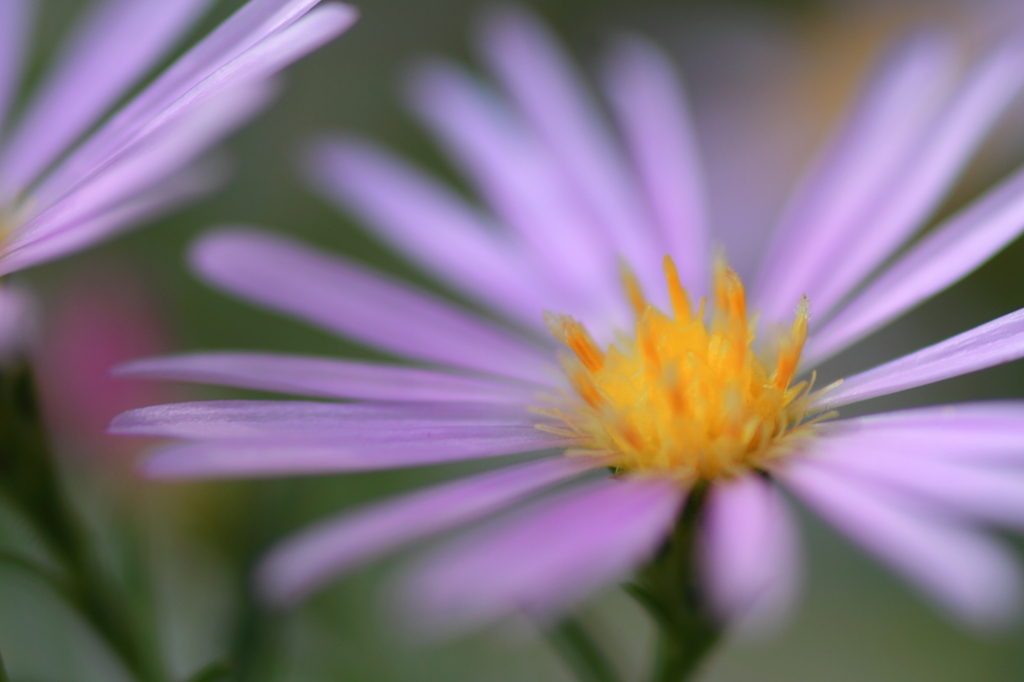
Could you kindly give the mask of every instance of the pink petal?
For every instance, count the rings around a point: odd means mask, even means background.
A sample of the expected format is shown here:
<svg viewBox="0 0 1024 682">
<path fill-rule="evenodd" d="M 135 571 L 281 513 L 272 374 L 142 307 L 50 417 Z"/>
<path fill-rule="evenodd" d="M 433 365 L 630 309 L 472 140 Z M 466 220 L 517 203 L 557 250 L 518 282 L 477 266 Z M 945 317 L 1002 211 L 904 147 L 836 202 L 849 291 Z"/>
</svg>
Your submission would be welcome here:
<svg viewBox="0 0 1024 682">
<path fill-rule="evenodd" d="M 843 247 L 860 234 L 856 217 L 891 182 L 893 172 L 917 140 L 921 129 L 934 114 L 951 80 L 954 67 L 950 42 L 933 34 L 923 34 L 903 43 L 881 66 L 816 164 L 804 179 L 769 245 L 753 287 L 754 305 L 769 321 L 789 318 L 802 295 L 812 293 L 808 282 L 828 261 L 829 255 L 841 252 Z"/>
<path fill-rule="evenodd" d="M 814 402 L 813 408 L 824 410 L 920 386 L 1005 363 L 1024 357 L 1024 309 L 1009 314 L 951 338 L 846 379 L 836 387 L 826 392 Z"/>
<path fill-rule="evenodd" d="M 518 405 L 528 405 L 538 388 L 495 378 L 469 376 L 439 370 L 387 365 L 304 356 L 242 352 L 219 352 L 159 357 L 132 361 L 116 368 L 114 374 L 122 377 L 198 382 L 330 398 L 352 398 L 370 400 L 506 403 Z"/>
<path fill-rule="evenodd" d="M 751 475 L 732 481 L 714 485 L 709 492 L 702 522 L 702 571 L 712 605 L 721 619 L 728 622 L 738 619 L 741 629 L 755 631 L 771 626 L 790 611 L 799 588 L 802 571 L 799 536 L 790 511 L 777 491 L 764 479 Z"/>
<path fill-rule="evenodd" d="M 95 7 L 68 42 L 53 71 L 30 103 L 1 155 L 0 180 L 4 197 L 10 199 L 18 195 L 108 109 L 124 92 L 169 51 L 208 6 L 211 0 L 106 0 Z"/>
<path fill-rule="evenodd" d="M 187 479 L 275 477 L 377 470 L 423 466 L 482 458 L 520 454 L 567 446 L 572 443 L 530 427 L 463 426 L 459 427 L 410 428 L 399 434 L 369 434 L 359 438 L 324 438 L 319 442 L 291 437 L 241 440 L 221 440 L 168 446 L 153 452 L 141 467 L 142 474 L 150 478 Z"/>
<path fill-rule="evenodd" d="M 926 236 L 893 264 L 809 339 L 802 357 L 809 367 L 816 365 L 874 331 L 971 272 L 1016 238 L 1024 228 L 1024 172 L 1018 172 Z"/>
<path fill-rule="evenodd" d="M 311 158 L 308 175 L 328 198 L 375 228 L 377 233 L 405 255 L 455 287 L 511 314 L 518 320 L 535 328 L 543 327 L 542 312 L 547 306 L 543 289 L 531 275 L 529 262 L 516 244 L 457 195 L 414 168 L 372 145 L 349 140 L 325 140 L 317 146 Z"/>
<path fill-rule="evenodd" d="M 805 458 L 778 472 L 782 480 L 807 503 L 830 522 L 877 557 L 905 576 L 917 587 L 966 624 L 981 628 L 1004 626 L 1016 613 L 1020 599 L 1020 581 L 1014 560 L 1001 544 L 992 540 L 982 533 L 951 518 L 936 513 L 933 507 L 914 504 L 913 500 L 876 485 L 872 485 Z"/>
<path fill-rule="evenodd" d="M 697 298 L 705 292 L 709 282 L 708 264 L 710 260 L 703 178 L 694 132 L 680 78 L 668 57 L 652 44 L 638 38 L 621 39 L 613 54 L 605 78 L 605 89 L 626 139 L 664 243 L 678 266 L 683 285 Z"/>
<path fill-rule="evenodd" d="M 626 480 L 597 481 L 538 502 L 436 551 L 412 567 L 395 592 L 406 605 L 407 622 L 429 635 L 473 627 L 517 611 L 537 617 L 549 616 L 574 604 L 605 584 L 625 576 L 634 567 L 649 557 L 667 536 L 678 514 L 685 493 L 673 482 L 665 480 Z"/>
<path fill-rule="evenodd" d="M 369 505 L 355 511 L 348 511 L 323 521 L 275 546 L 262 561 L 257 571 L 257 584 L 266 601 L 278 607 L 293 606 L 334 579 L 406 544 L 474 520 L 497 511 L 538 490 L 577 476 L 593 467 L 595 461 L 558 456 L 465 478 Z"/>
<path fill-rule="evenodd" d="M 464 312 L 429 295 L 335 256 L 330 256 L 268 232 L 251 229 L 235 228 L 212 232 L 193 246 L 192 265 L 204 278 L 221 287 L 269 307 L 312 321 L 330 330 L 398 355 L 548 384 L 546 368 L 551 362 L 551 357 L 510 332 Z"/>
<path fill-rule="evenodd" d="M 644 208 L 636 182 L 623 170 L 627 167 L 621 152 L 598 114 L 598 109 L 582 86 L 582 81 L 553 37 L 533 16 L 522 10 L 505 9 L 494 13 L 486 24 L 479 44 L 490 66 L 527 119 L 531 122 L 569 178 L 590 212 L 602 226 L 622 256 L 635 270 L 647 294 L 656 304 L 663 305 L 668 301 L 659 264 L 665 249 Z"/>
</svg>

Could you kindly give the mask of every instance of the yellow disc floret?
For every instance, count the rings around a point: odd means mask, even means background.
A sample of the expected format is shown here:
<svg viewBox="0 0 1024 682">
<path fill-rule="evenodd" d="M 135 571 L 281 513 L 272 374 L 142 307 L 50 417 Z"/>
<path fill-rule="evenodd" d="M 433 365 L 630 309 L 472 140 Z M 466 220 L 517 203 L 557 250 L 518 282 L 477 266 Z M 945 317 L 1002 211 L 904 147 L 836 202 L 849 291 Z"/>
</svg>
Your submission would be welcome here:
<svg viewBox="0 0 1024 682">
<path fill-rule="evenodd" d="M 672 261 L 667 255 L 664 264 L 673 315 L 669 316 L 647 303 L 633 275 L 624 274 L 626 292 L 636 314 L 635 335 L 601 350 L 581 324 L 567 315 L 546 315 L 549 328 L 573 352 L 563 357 L 563 368 L 575 393 L 563 404 L 539 411 L 565 424 L 540 428 L 580 438 L 585 452 L 602 454 L 620 471 L 671 475 L 687 483 L 729 476 L 763 467 L 790 447 L 806 413 L 808 381 L 791 386 L 807 331 L 808 304 L 802 300 L 790 331 L 781 335 L 767 363 L 752 348 L 754 325 L 747 315 L 745 292 L 739 277 L 720 259 L 715 266 L 712 314 L 706 324 L 702 299 L 695 314 Z"/>
</svg>

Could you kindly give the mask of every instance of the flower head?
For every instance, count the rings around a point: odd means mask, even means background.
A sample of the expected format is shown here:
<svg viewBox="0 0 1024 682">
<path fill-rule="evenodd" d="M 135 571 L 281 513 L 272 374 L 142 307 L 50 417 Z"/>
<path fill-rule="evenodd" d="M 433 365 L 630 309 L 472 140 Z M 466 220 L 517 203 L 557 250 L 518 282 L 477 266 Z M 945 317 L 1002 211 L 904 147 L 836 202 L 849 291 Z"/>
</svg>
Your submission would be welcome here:
<svg viewBox="0 0 1024 682">
<path fill-rule="evenodd" d="M 917 35 L 890 56 L 797 191 L 747 284 L 711 253 L 719 235 L 705 213 L 699 157 L 678 80 L 668 59 L 636 38 L 619 45 L 603 83 L 617 127 L 608 128 L 554 41 L 534 19 L 515 11 L 498 14 L 485 28 L 484 55 L 502 87 L 497 92 L 455 66 L 435 63 L 418 72 L 412 103 L 486 201 L 484 212 L 418 170 L 364 141 L 330 140 L 315 148 L 311 176 L 323 192 L 424 268 L 505 318 L 497 323 L 359 265 L 258 230 L 235 227 L 214 232 L 196 244 L 192 262 L 203 278 L 229 291 L 418 364 L 411 366 L 253 353 L 198 354 L 136 361 L 120 369 L 124 375 L 221 383 L 344 401 L 229 401 L 165 405 L 128 412 L 113 421 L 114 432 L 183 439 L 152 454 L 143 471 L 156 478 L 258 476 L 379 469 L 542 451 L 546 456 L 414 493 L 323 522 L 281 544 L 262 564 L 260 583 L 270 601 L 292 604 L 341 573 L 423 536 L 469 523 L 480 524 L 410 567 L 402 590 L 428 622 L 471 625 L 518 610 L 541 616 L 557 612 L 648 560 L 667 539 L 688 496 L 701 490 L 700 545 L 706 596 L 722 618 L 768 616 L 791 604 L 800 573 L 799 535 L 778 487 L 787 489 L 962 620 L 984 626 L 1011 614 L 1021 593 L 1014 562 L 977 523 L 1024 524 L 1024 404 L 1002 403 L 928 407 L 846 419 L 833 412 L 846 405 L 1024 357 L 1024 310 L 816 391 L 812 368 L 973 270 L 1023 230 L 1024 172 L 1014 175 L 894 257 L 933 213 L 992 124 L 1024 83 L 1024 54 L 1014 45 L 1000 47 L 958 76 L 951 45 L 939 35 Z"/>
<path fill-rule="evenodd" d="M 99 0 L 71 36 L 15 121 L 7 117 L 18 83 L 35 0 L 10 0 L 0 3 L 0 187 L 0 275 L 6 275 L 76 251 L 218 185 L 217 167 L 193 163 L 213 144 L 246 121 L 268 102 L 274 73 L 337 36 L 353 22 L 356 13 L 348 6 L 329 2 L 317 7 L 319 0 L 252 0 L 153 78 L 146 86 L 119 106 L 114 106 L 172 51 L 213 0 Z"/>
</svg>

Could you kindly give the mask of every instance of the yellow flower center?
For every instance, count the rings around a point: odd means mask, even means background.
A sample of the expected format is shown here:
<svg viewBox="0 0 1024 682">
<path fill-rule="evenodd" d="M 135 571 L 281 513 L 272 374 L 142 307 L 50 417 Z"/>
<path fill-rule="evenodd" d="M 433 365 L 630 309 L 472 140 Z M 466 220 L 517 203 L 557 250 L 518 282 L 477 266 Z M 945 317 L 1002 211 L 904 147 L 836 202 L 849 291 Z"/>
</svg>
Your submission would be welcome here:
<svg viewBox="0 0 1024 682">
<path fill-rule="evenodd" d="M 563 423 L 556 426 L 542 425 L 538 428 L 581 439 L 583 453 L 607 457 L 619 471 L 670 475 L 690 484 L 763 468 L 792 445 L 805 417 L 810 381 L 791 386 L 807 331 L 808 305 L 805 297 L 799 306 L 791 329 L 779 337 L 764 359 L 752 349 L 754 320 L 748 319 L 744 288 L 738 275 L 719 258 L 714 273 L 714 304 L 709 323 L 704 323 L 705 300 L 701 300 L 695 315 L 671 257 L 665 256 L 664 265 L 673 312 L 671 318 L 646 302 L 635 278 L 628 271 L 623 278 L 636 315 L 635 336 L 622 338 L 602 352 L 582 324 L 567 315 L 546 314 L 549 329 L 573 351 L 562 358 L 562 366 L 575 392 L 540 412 Z"/>
</svg>

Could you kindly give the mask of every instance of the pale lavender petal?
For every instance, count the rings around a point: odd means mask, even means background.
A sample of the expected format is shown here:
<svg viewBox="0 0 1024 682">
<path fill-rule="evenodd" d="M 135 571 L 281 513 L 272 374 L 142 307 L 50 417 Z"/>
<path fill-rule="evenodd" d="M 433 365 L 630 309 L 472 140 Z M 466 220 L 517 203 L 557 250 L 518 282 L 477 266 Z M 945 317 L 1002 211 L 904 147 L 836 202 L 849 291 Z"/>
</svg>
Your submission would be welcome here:
<svg viewBox="0 0 1024 682">
<path fill-rule="evenodd" d="M 413 439 L 429 433 L 466 427 L 522 427 L 530 430 L 539 419 L 521 406 L 492 405 L 476 403 L 411 403 L 395 402 L 349 403 L 257 400 L 225 400 L 166 404 L 134 409 L 117 416 L 108 429 L 115 434 L 190 439 L 254 439 L 268 437 L 316 440 L 339 438 L 360 442 L 374 440 L 401 441 Z"/>
<path fill-rule="evenodd" d="M 463 168 L 498 216 L 523 239 L 538 267 L 558 288 L 584 300 L 609 300 L 620 290 L 609 291 L 609 282 L 617 282 L 616 251 L 592 218 L 582 211 L 574 189 L 543 144 L 499 96 L 458 66 L 438 61 L 419 67 L 412 80 L 411 97 L 416 112 L 443 142 L 457 163 Z"/>
<path fill-rule="evenodd" d="M 550 356 L 507 331 L 468 314 L 433 297 L 335 256 L 331 256 L 260 230 L 234 228 L 216 231 L 200 240 L 193 249 L 192 262 L 197 271 L 210 282 L 266 306 L 303 318 L 333 331 L 399 355 L 548 384 L 546 368 L 551 362 Z"/>
<path fill-rule="evenodd" d="M 0 259 L 6 260 L 26 247 L 49 248 L 42 243 L 56 238 L 61 245 L 52 249 L 66 253 L 70 242 L 76 248 L 107 236 L 106 231 L 118 229 L 123 224 L 108 219 L 108 215 L 134 214 L 133 206 L 122 205 L 182 170 L 210 148 L 217 140 L 249 119 L 269 102 L 274 90 L 269 82 L 263 82 L 237 88 L 208 101 L 175 124 L 109 166 L 86 183 L 19 228 L 4 244 Z M 0 271 L 9 272 L 13 269 L 8 263 L 2 263 Z"/>
<path fill-rule="evenodd" d="M 44 239 L 33 240 L 12 248 L 13 238 L 0 253 L 0 274 L 8 274 L 59 258 L 147 222 L 188 201 L 215 191 L 224 185 L 228 174 L 224 158 L 212 158 L 194 165 L 161 182 L 157 186 L 119 203 L 108 210 L 66 226 L 58 232 L 50 234 Z"/>
<path fill-rule="evenodd" d="M 325 140 L 316 146 L 310 162 L 309 178 L 325 195 L 343 209 L 352 211 L 397 249 L 458 289 L 506 312 L 537 329 L 543 326 L 543 312 L 550 304 L 518 245 L 487 218 L 469 206 L 454 193 L 404 162 L 369 144 L 351 140 Z"/>
<path fill-rule="evenodd" d="M 0 366 L 6 366 L 15 361 L 23 358 L 32 350 L 32 341 L 36 331 L 38 305 L 32 292 L 18 286 L 5 283 L 0 289 Z"/>
<path fill-rule="evenodd" d="M 789 487 L 827 520 L 905 577 L 958 618 L 970 625 L 983 628 L 1004 625 L 1016 614 L 1020 600 L 1020 580 L 1014 560 L 1004 547 L 977 530 L 936 512 L 934 506 L 914 504 L 914 500 L 878 485 L 872 485 L 830 469 L 808 458 L 785 468 L 778 474 Z"/>
<path fill-rule="evenodd" d="M 343 513 L 321 522 L 275 546 L 261 562 L 256 575 L 257 586 L 265 601 L 276 607 L 293 606 L 330 581 L 383 555 L 421 538 L 470 522 L 506 507 L 538 490 L 578 476 L 600 464 L 598 460 L 558 456 L 493 471 L 440 485 Z"/>
<path fill-rule="evenodd" d="M 917 140 L 923 126 L 931 119 L 951 81 L 954 68 L 953 54 L 949 41 L 935 34 L 922 34 L 904 43 L 882 65 L 810 172 L 804 179 L 771 240 L 751 291 L 755 306 L 770 321 L 790 317 L 801 296 L 815 292 L 808 290 L 808 282 L 823 264 L 827 255 L 838 252 L 849 239 L 857 216 L 891 180 L 895 169 Z"/>
<path fill-rule="evenodd" d="M 931 232 L 888 268 L 834 317 L 810 336 L 802 357 L 807 366 L 814 366 L 891 321 L 908 310 L 967 275 L 1017 237 L 1024 228 L 1024 170 L 1019 172 Z"/>
<path fill-rule="evenodd" d="M 429 636 L 464 629 L 519 611 L 544 619 L 572 605 L 607 583 L 626 576 L 630 570 L 646 559 L 664 542 L 677 518 L 685 492 L 671 480 L 620 479 L 587 484 L 535 504 L 439 549 L 412 567 L 394 592 L 402 602 L 409 623 Z"/>
<path fill-rule="evenodd" d="M 678 266 L 683 285 L 698 298 L 708 287 L 710 254 L 708 242 L 704 184 L 697 145 L 680 78 L 669 58 L 653 45 L 639 38 L 630 38 L 619 41 L 605 76 L 605 89 L 626 139 L 664 243 Z"/>
<path fill-rule="evenodd" d="M 635 269 L 648 297 L 661 306 L 667 301 L 660 265 L 665 249 L 644 207 L 634 179 L 625 172 L 625 160 L 599 115 L 596 105 L 585 91 L 569 60 L 543 25 L 523 10 L 506 8 L 493 14 L 484 28 L 480 45 L 489 64 L 526 117 L 535 127 L 589 209 L 592 219 L 605 230 L 624 259 Z"/>
<path fill-rule="evenodd" d="M 1024 85 L 1024 50 L 1016 40 L 982 62 L 968 77 L 953 101 L 932 126 L 924 132 L 918 146 L 885 189 L 877 207 L 861 216 L 860 223 L 851 230 L 856 236 L 819 270 L 818 277 L 808 288 L 822 316 L 832 309 L 860 282 L 906 241 L 937 208 L 942 199 L 960 175 L 986 135 Z"/>
<path fill-rule="evenodd" d="M 1024 402 L 993 402 L 961 403 L 887 412 L 850 419 L 839 420 L 821 424 L 818 428 L 835 448 L 864 453 L 864 458 L 876 451 L 889 453 L 883 456 L 929 461 L 944 461 L 979 466 L 1024 464 Z"/>
<path fill-rule="evenodd" d="M 3 131 L 10 105 L 20 79 L 27 49 L 28 38 L 31 34 L 32 19 L 35 13 L 35 3 L 28 0 L 0 0 L 0 131 Z"/>
<path fill-rule="evenodd" d="M 173 445 L 157 450 L 142 465 L 141 472 L 149 478 L 174 479 L 247 478 L 311 475 L 416 467 L 475 459 L 520 454 L 563 447 L 571 443 L 533 428 L 489 426 L 423 430 L 411 430 L 408 437 L 391 441 L 344 442 L 334 438 L 321 442 L 299 441 L 293 438 L 278 440 L 273 439 L 213 441 Z"/>
<path fill-rule="evenodd" d="M 920 386 L 1016 360 L 1024 357 L 1024 310 L 1019 310 L 941 342 L 843 380 L 838 386 L 827 391 L 814 401 L 813 408 L 824 410 Z"/>
<path fill-rule="evenodd" d="M 1024 471 L 1005 467 L 983 466 L 971 460 L 971 449 L 960 451 L 961 461 L 932 456 L 926 449 L 929 442 L 938 439 L 925 436 L 915 443 L 903 433 L 897 438 L 887 438 L 883 432 L 870 439 L 838 439 L 825 446 L 826 453 L 816 460 L 838 471 L 838 475 L 860 477 L 876 486 L 888 486 L 907 495 L 916 495 L 950 513 L 971 519 L 1024 528 Z M 1024 428 L 1019 423 L 1017 432 L 1024 432 Z M 868 449 L 865 440 L 873 440 Z M 948 445 L 940 443 L 939 447 L 949 449 Z M 1018 440 L 1024 440 L 1024 433 L 1020 433 Z M 1018 459 L 1024 452 L 1018 449 Z M 913 454 L 907 455 L 908 447 Z"/>
<path fill-rule="evenodd" d="M 89 138 L 53 171 L 35 191 L 35 199 L 44 208 L 125 152 L 189 113 L 192 108 L 223 92 L 269 76 L 332 39 L 348 28 L 358 16 L 352 7 L 328 2 L 310 12 L 319 0 L 252 0 L 179 59 Z"/>
<path fill-rule="evenodd" d="M 19 125 L 12 134 L 0 157 L 0 185 L 4 197 L 10 199 L 19 194 L 106 111 L 126 90 L 168 52 L 209 4 L 211 0 L 107 0 L 96 7 L 69 41 L 55 68 L 26 109 Z"/>
<path fill-rule="evenodd" d="M 753 475 L 711 486 L 702 521 L 701 564 L 703 578 L 712 607 L 723 621 L 736 624 L 745 631 L 754 632 L 778 622 L 792 608 L 802 577 L 801 546 L 793 518 L 782 497 L 768 481 Z"/>
<path fill-rule="evenodd" d="M 217 352 L 167 356 L 132 361 L 114 368 L 113 375 L 123 377 L 198 382 L 329 398 L 348 398 L 385 401 L 400 401 L 506 403 L 522 406 L 530 404 L 540 387 L 492 377 L 480 377 L 439 370 L 305 356 L 246 352 Z"/>
</svg>

